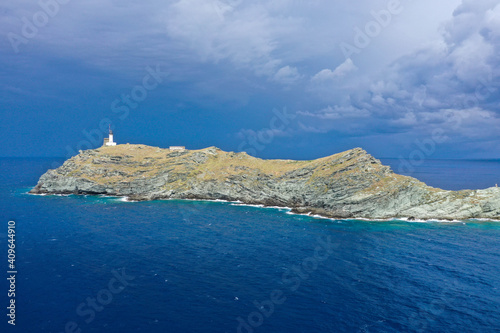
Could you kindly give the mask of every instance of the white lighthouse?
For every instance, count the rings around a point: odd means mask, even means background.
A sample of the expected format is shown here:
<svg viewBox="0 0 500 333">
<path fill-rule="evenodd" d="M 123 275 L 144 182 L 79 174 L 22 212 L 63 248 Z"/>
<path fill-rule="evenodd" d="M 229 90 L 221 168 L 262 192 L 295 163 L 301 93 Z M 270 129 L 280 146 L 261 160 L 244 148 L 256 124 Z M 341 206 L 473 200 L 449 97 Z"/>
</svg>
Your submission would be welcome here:
<svg viewBox="0 0 500 333">
<path fill-rule="evenodd" d="M 107 146 L 116 146 L 116 142 L 113 141 L 113 133 L 110 127 L 109 128 L 109 138 L 104 138 L 104 145 Z"/>
</svg>

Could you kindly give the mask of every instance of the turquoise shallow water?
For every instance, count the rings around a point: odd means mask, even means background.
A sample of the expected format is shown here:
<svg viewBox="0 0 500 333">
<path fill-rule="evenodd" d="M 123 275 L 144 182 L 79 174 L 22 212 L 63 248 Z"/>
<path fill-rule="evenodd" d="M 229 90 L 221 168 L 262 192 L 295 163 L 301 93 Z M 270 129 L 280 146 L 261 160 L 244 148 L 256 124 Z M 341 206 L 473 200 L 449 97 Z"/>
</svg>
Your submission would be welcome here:
<svg viewBox="0 0 500 333">
<path fill-rule="evenodd" d="M 7 325 L 5 317 L 0 326 L 1 332 L 65 332 L 65 326 L 72 322 L 83 332 L 455 332 L 497 332 L 500 328 L 500 222 L 431 223 L 348 221 L 335 221 L 287 214 L 284 210 L 266 209 L 213 202 L 168 201 L 128 203 L 115 198 L 62 196 L 32 196 L 25 193 L 53 161 L 44 159 L 2 159 L 1 164 L 1 213 L 0 246 L 6 258 L 6 232 L 8 219 L 16 220 L 18 253 L 17 296 L 17 324 L 15 329 Z M 0 287 L 0 301 L 6 305 L 8 284 L 3 278 Z M 7 271 L 5 259 L 2 270 Z M 89 305 L 95 299 L 95 307 Z"/>
</svg>

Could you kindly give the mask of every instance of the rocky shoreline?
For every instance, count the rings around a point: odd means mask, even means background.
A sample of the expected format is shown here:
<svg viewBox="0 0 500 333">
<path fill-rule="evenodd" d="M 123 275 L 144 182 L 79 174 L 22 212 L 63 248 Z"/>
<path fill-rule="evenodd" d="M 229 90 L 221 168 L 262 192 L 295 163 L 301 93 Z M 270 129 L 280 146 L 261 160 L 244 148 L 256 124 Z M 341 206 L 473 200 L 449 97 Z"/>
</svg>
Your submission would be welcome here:
<svg viewBox="0 0 500 333">
<path fill-rule="evenodd" d="M 126 144 L 83 151 L 68 160 L 58 169 L 46 171 L 30 194 L 64 194 L 120 196 L 136 201 L 166 199 L 182 199 L 238 201 L 245 204 L 284 207 L 290 207 L 292 213 L 316 215 L 340 219 L 390 219 L 406 217 L 410 220 L 436 220 L 500 219 L 500 187 L 481 190 L 447 191 L 431 187 L 413 178 L 396 174 L 362 149 L 358 148 L 312 161 L 274 160 L 262 160 L 243 153 L 226 152 L 214 147 L 197 150 L 174 151 L 142 145 L 130 145 Z"/>
</svg>

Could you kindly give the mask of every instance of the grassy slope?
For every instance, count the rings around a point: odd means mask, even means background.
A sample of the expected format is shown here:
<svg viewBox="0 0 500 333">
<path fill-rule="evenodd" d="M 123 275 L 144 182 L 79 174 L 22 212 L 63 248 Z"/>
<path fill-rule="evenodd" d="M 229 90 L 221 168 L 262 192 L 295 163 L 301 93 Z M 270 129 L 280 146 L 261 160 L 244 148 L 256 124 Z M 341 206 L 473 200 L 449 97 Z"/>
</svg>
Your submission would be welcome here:
<svg viewBox="0 0 500 333">
<path fill-rule="evenodd" d="M 167 169 L 179 173 L 185 173 L 189 176 L 201 177 L 207 179 L 223 180 L 234 175 L 255 174 L 275 178 L 282 177 L 287 173 L 306 168 L 315 169 L 311 179 L 329 177 L 348 177 L 364 171 L 360 169 L 362 165 L 357 158 L 345 159 L 351 151 L 344 152 L 323 158 L 306 161 L 284 160 L 266 160 L 253 157 L 243 153 L 225 152 L 214 147 L 197 150 L 186 150 L 184 155 L 179 156 L 178 152 L 173 152 L 168 149 L 164 149 L 142 145 L 119 145 L 111 147 L 102 147 L 95 150 L 90 158 L 86 155 L 80 155 L 73 158 L 77 165 L 77 169 L 72 169 L 68 175 L 86 178 L 101 184 L 119 182 L 126 178 L 153 177 L 161 170 Z M 204 163 L 193 163 L 193 157 L 203 152 L 209 157 Z M 117 176 L 103 177 L 98 173 L 90 172 L 100 169 Z M 370 168 L 381 168 L 381 165 L 372 164 Z"/>
</svg>

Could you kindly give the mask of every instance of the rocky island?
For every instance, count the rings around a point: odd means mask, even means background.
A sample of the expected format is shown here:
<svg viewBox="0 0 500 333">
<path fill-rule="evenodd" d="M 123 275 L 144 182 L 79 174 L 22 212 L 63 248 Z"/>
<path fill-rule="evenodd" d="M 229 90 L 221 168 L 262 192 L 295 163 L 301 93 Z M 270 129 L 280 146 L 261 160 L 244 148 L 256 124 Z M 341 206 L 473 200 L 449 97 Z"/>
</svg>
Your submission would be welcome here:
<svg viewBox="0 0 500 333">
<path fill-rule="evenodd" d="M 59 168 L 47 171 L 29 193 L 38 194 L 68 194 L 122 196 L 132 200 L 186 199 L 212 200 L 217 199 L 269 206 L 290 207 L 294 213 L 309 213 L 334 218 L 390 219 L 394 218 L 462 220 L 476 218 L 500 219 L 500 188 L 494 187 L 482 190 L 449 191 L 431 187 L 411 177 L 399 175 L 363 150 L 358 148 L 319 159 L 307 161 L 283 160 L 265 160 L 253 157 L 245 153 L 226 152 L 214 147 L 197 150 L 173 150 L 141 145 L 122 144 L 83 151 L 68 160 Z"/>
</svg>

